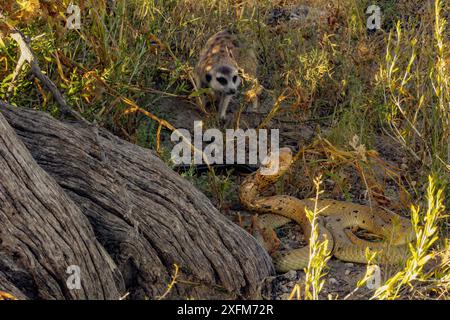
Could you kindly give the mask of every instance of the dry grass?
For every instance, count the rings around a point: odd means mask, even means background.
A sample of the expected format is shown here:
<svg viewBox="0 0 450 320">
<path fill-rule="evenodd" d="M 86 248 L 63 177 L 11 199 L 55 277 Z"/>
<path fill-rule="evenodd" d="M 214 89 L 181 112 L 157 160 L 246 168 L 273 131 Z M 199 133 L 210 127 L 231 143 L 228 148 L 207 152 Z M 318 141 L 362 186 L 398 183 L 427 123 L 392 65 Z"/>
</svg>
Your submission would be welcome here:
<svg viewBox="0 0 450 320">
<path fill-rule="evenodd" d="M 331 253 L 328 248 L 328 238 L 320 242 L 319 235 L 318 219 L 321 211 L 316 207 L 321 193 L 320 188 L 322 181 L 322 177 L 317 177 L 314 181 L 316 190 L 315 205 L 314 210 L 312 211 L 305 209 L 307 217 L 311 224 L 311 236 L 309 242 L 310 250 L 308 267 L 305 270 L 306 277 L 305 278 L 305 299 L 310 300 L 316 300 L 319 298 L 319 294 L 322 290 L 325 282 L 324 278 L 326 274 L 327 264 L 328 261 L 331 257 Z"/>
</svg>

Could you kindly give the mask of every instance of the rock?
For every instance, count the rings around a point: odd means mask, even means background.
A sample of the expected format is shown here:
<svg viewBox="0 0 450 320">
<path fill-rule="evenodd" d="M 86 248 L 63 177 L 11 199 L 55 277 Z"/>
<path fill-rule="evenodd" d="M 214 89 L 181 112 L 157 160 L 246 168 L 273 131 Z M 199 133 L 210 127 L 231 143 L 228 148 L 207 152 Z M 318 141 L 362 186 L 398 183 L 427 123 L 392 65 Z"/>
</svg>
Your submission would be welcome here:
<svg viewBox="0 0 450 320">
<path fill-rule="evenodd" d="M 279 300 L 289 300 L 290 296 L 290 293 L 286 293 L 282 294 L 279 298 L 281 299 Z"/>
<path fill-rule="evenodd" d="M 284 293 L 291 293 L 292 291 L 293 290 L 286 285 L 282 285 L 281 287 L 281 291 Z"/>
<path fill-rule="evenodd" d="M 354 264 L 352 263 L 345 263 L 345 267 L 350 268 L 354 267 Z"/>
<path fill-rule="evenodd" d="M 335 278 L 331 278 L 328 280 L 331 285 L 338 285 L 339 284 L 337 280 Z"/>
<path fill-rule="evenodd" d="M 284 277 L 289 280 L 296 280 L 297 278 L 297 272 L 294 270 L 290 270 L 290 271 L 284 274 Z"/>
<path fill-rule="evenodd" d="M 346 268 L 345 273 L 346 276 L 350 275 L 351 272 L 348 268 L 347 270 Z"/>
<path fill-rule="evenodd" d="M 316 22 L 325 21 L 328 15 L 326 11 L 322 10 L 312 7 L 304 5 L 298 5 L 296 6 L 275 7 L 268 13 L 266 17 L 268 25 L 272 26 L 281 24 L 285 23 L 294 22 L 303 26 L 309 24 L 318 23 Z"/>
</svg>

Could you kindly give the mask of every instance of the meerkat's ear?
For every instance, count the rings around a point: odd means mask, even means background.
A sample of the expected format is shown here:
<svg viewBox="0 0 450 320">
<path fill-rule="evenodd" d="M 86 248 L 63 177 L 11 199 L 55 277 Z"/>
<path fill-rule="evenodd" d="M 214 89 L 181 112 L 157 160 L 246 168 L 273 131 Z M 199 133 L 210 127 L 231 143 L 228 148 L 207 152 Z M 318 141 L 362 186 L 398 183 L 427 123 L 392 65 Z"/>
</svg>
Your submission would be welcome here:
<svg viewBox="0 0 450 320">
<path fill-rule="evenodd" d="M 212 78 L 212 75 L 209 73 L 207 73 L 205 77 L 205 78 L 208 83 L 211 82 Z"/>
</svg>

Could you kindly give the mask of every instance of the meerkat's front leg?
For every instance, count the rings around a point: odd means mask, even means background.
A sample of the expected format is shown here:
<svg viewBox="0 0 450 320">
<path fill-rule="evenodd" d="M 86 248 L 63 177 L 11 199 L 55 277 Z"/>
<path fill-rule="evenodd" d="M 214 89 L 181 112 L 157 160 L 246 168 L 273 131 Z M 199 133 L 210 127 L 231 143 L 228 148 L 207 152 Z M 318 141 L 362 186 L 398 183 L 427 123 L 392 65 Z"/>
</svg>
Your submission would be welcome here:
<svg viewBox="0 0 450 320">
<path fill-rule="evenodd" d="M 257 97 L 255 97 L 253 101 L 252 111 L 254 112 L 258 112 L 259 110 L 259 98 Z"/>
<path fill-rule="evenodd" d="M 200 108 L 206 112 L 207 100 L 207 98 L 204 94 L 200 96 L 199 97 Z"/>
<path fill-rule="evenodd" d="M 253 112 L 257 112 L 259 111 L 260 103 L 259 98 L 261 94 L 262 90 L 262 88 L 259 83 L 257 79 L 255 79 L 253 85 L 252 92 L 253 90 L 253 99 L 252 104 L 253 102 L 252 110 Z"/>
<path fill-rule="evenodd" d="M 221 120 L 225 120 L 226 116 L 226 113 L 230 102 L 233 96 L 228 94 L 223 94 L 220 96 L 219 109 L 219 116 Z"/>
</svg>

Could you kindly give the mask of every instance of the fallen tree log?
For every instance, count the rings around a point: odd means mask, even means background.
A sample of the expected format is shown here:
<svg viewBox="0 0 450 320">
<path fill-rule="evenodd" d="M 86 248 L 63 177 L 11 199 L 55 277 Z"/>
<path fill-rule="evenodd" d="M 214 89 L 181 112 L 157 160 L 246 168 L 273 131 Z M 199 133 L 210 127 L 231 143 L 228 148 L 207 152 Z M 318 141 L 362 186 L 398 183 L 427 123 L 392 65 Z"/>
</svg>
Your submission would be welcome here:
<svg viewBox="0 0 450 320">
<path fill-rule="evenodd" d="M 108 281 L 120 290 L 122 277 L 125 288 L 121 294 L 129 293 L 131 298 L 212 298 L 257 297 L 259 286 L 263 279 L 274 272 L 270 258 L 262 247 L 246 232 L 225 218 L 204 195 L 168 167 L 152 152 L 124 141 L 101 129 L 97 132 L 83 123 L 62 123 L 41 112 L 13 107 L 0 102 L 0 111 L 23 142 L 38 165 L 34 170 L 45 170 L 62 188 L 54 195 L 48 194 L 49 201 L 56 202 L 74 203 L 88 219 L 98 241 L 106 250 L 120 271 L 120 276 L 110 277 Z M 167 292 L 168 285 L 174 275 L 174 263 L 180 267 L 174 286 Z M 9 233 L 0 233 L 0 240 L 18 236 L 17 232 L 9 229 Z M 13 281 L 10 282 L 30 298 L 29 292 Z M 10 146 L 2 144 L 0 150 L 3 154 L 10 152 Z M 3 258 L 14 253 L 0 248 L 0 254 Z M 6 218 L 14 219 L 13 215 L 26 215 L 27 212 L 12 212 Z M 57 197 L 62 189 L 71 201 Z M 13 134 L 2 127 L 0 137 Z M 41 222 L 36 228 L 45 230 L 48 226 Z M 85 228 L 82 222 L 78 221 L 78 228 Z M 92 255 L 89 248 L 83 255 Z M 41 246 L 51 246 L 42 241 Z M 10 201 L 15 202 L 14 192 Z M 37 188 L 45 188 L 45 182 Z M 4 271 L 0 262 L 0 274 Z M 47 239 L 53 243 L 55 239 Z"/>
<path fill-rule="evenodd" d="M 104 249 L 95 238 L 93 231 L 88 221 L 79 208 L 44 170 L 40 168 L 3 116 L 0 115 L 0 279 L 0 291 L 8 291 L 19 298 L 42 299 L 118 299 L 122 280 L 116 266 Z M 68 279 L 67 268 L 74 265 L 80 268 L 81 287 L 70 290 L 66 284 Z"/>
</svg>

